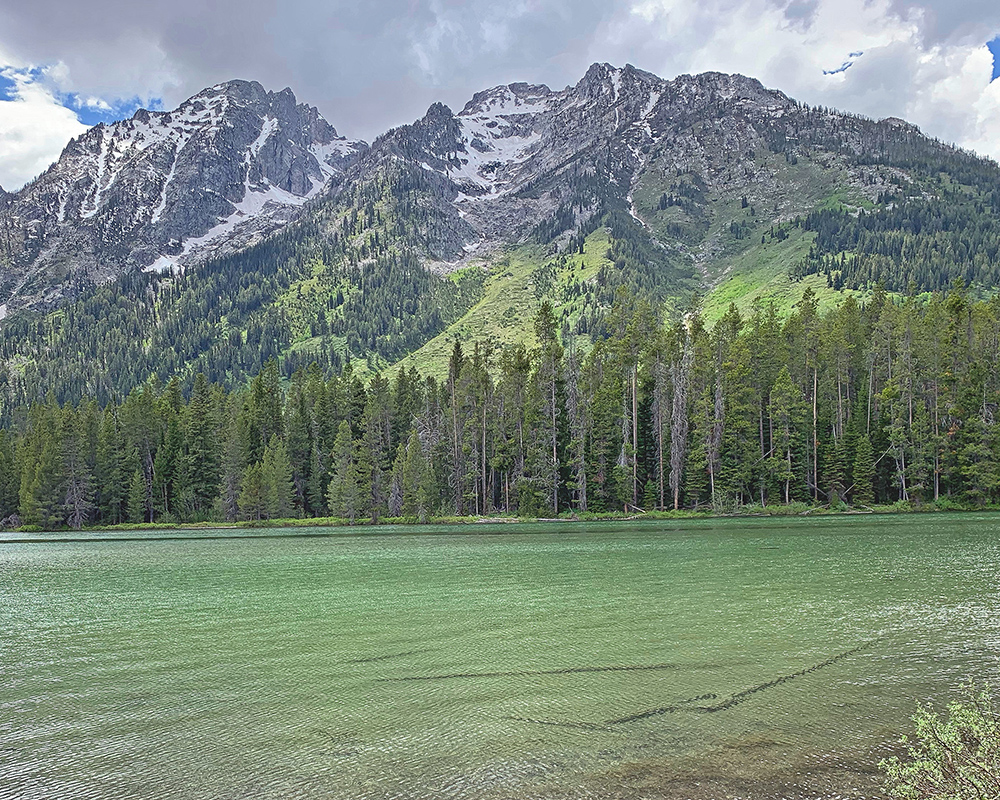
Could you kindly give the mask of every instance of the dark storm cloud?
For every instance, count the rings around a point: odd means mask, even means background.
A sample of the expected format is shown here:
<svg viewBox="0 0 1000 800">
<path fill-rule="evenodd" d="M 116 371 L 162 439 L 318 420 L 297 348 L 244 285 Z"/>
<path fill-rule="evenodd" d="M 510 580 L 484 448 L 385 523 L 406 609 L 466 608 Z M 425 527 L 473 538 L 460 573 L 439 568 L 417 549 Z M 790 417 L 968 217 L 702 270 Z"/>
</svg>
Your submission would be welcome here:
<svg viewBox="0 0 1000 800">
<path fill-rule="evenodd" d="M 98 0 L 74 4 L 61 0 L 0 0 L 0 49 L 23 62 L 39 64 L 62 62 L 66 64 L 70 91 L 110 98 L 142 96 L 161 97 L 168 108 L 203 87 L 231 78 L 256 79 L 272 90 L 290 86 L 301 100 L 314 104 L 345 134 L 370 138 L 390 125 L 412 121 L 435 99 L 461 105 L 472 92 L 496 83 L 522 80 L 559 83 L 575 82 L 585 71 L 589 37 L 613 11 L 615 5 L 594 0 L 526 0 L 510 3 L 445 0 L 382 0 L 366 3 L 319 0 L 248 0 L 241 2 Z"/>
</svg>

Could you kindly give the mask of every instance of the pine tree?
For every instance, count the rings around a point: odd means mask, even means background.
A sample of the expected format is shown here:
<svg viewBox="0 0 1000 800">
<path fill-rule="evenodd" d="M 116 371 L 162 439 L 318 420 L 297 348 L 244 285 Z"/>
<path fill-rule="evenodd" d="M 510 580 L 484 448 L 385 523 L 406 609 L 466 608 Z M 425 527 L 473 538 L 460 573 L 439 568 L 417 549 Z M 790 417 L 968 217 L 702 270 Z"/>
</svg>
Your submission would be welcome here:
<svg viewBox="0 0 1000 800">
<path fill-rule="evenodd" d="M 528 420 L 532 426 L 533 434 L 529 449 L 532 479 L 545 504 L 554 514 L 558 514 L 561 483 L 560 424 L 564 417 L 564 387 L 562 371 L 563 351 L 557 340 L 557 327 L 551 305 L 547 301 L 542 304 L 535 321 L 535 330 L 539 345 L 529 396 Z"/>
<path fill-rule="evenodd" d="M 339 427 L 332 454 L 332 467 L 333 471 L 327 493 L 327 501 L 331 514 L 346 520 L 353 525 L 362 507 L 361 488 L 358 484 L 357 447 L 352 437 L 351 425 L 344 419 Z"/>
<path fill-rule="evenodd" d="M 425 522 L 430 509 L 431 498 L 433 493 L 433 473 L 428 467 L 418 433 L 414 428 L 406 445 L 406 453 L 402 476 L 402 500 L 401 515 L 408 517 L 416 517 L 419 521 Z"/>
<path fill-rule="evenodd" d="M 128 514 L 128 521 L 134 524 L 146 521 L 147 498 L 147 489 L 145 480 L 140 470 L 136 469 L 132 473 L 129 484 L 127 500 Z"/>
<path fill-rule="evenodd" d="M 863 435 L 858 439 L 856 450 L 853 470 L 854 486 L 851 496 L 852 503 L 857 506 L 869 505 L 874 502 L 873 480 L 875 475 L 874 456 L 871 441 L 868 435 Z"/>
<path fill-rule="evenodd" d="M 18 478 L 14 454 L 10 436 L 6 430 L 0 429 L 0 522 L 16 514 L 18 509 Z"/>
<path fill-rule="evenodd" d="M 388 512 L 390 517 L 398 517 L 402 515 L 404 503 L 404 479 L 406 456 L 406 445 L 402 443 L 398 446 L 392 469 L 388 502 Z"/>
<path fill-rule="evenodd" d="M 123 522 L 127 515 L 127 499 L 128 487 L 124 465 L 125 456 L 116 406 L 111 405 L 103 412 L 98 437 L 95 470 L 95 484 L 100 519 L 107 524 L 117 524 Z"/>
<path fill-rule="evenodd" d="M 233 407 L 227 412 L 228 419 L 225 425 L 226 433 L 222 452 L 220 489 L 217 500 L 221 518 L 231 522 L 239 517 L 239 495 L 247 460 L 243 446 L 244 438 L 240 434 L 240 415 Z"/>
<path fill-rule="evenodd" d="M 242 479 L 238 499 L 238 505 L 240 516 L 246 520 L 263 520 L 267 515 L 269 498 L 263 469 L 261 463 L 257 462 L 247 468 Z"/>
<path fill-rule="evenodd" d="M 204 373 L 199 373 L 195 379 L 190 403 L 187 412 L 187 455 L 185 467 L 186 483 L 191 493 L 193 510 L 196 517 L 204 518 L 208 515 L 219 492 L 220 478 L 220 457 L 214 409 L 209 385 Z"/>
<path fill-rule="evenodd" d="M 93 509 L 93 477 L 86 460 L 85 449 L 79 417 L 70 407 L 63 409 L 61 432 L 62 468 L 62 515 L 68 525 L 77 531 L 90 519 Z"/>
<path fill-rule="evenodd" d="M 295 490 L 291 465 L 286 445 L 273 433 L 264 453 L 260 468 L 261 491 L 264 497 L 265 513 L 269 519 L 288 518 L 295 516 Z"/>
</svg>

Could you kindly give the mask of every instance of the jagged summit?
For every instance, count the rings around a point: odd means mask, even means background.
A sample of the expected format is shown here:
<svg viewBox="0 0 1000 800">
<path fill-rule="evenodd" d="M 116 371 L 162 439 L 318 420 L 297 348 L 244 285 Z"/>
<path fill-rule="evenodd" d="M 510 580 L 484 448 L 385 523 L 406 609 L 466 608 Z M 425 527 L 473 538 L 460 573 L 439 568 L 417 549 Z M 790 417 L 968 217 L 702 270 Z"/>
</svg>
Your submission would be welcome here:
<svg viewBox="0 0 1000 800">
<path fill-rule="evenodd" d="M 256 82 L 233 80 L 207 88 L 170 111 L 139 110 L 128 120 L 95 126 L 70 142 L 54 165 L 14 196 L 6 211 L 7 248 L 12 262 L 0 281 L 0 301 L 10 306 L 51 304 L 86 283 L 100 283 L 131 269 L 178 269 L 221 247 L 234 248 L 250 243 L 297 216 L 302 206 L 363 153 L 367 145 L 342 138 L 314 107 L 297 104 L 291 89 L 271 93 Z"/>
<path fill-rule="evenodd" d="M 536 108 L 538 103 L 543 102 L 555 94 L 546 85 L 533 85 L 521 82 L 497 86 L 487 90 L 475 93 L 460 113 L 460 116 L 480 115 L 494 113 L 527 113 Z"/>
<path fill-rule="evenodd" d="M 5 372 L 17 397 L 61 389 L 47 377 L 73 375 L 73 391 L 126 392 L 151 376 L 199 372 L 238 384 L 276 355 L 286 376 L 313 360 L 332 370 L 357 357 L 380 369 L 404 358 L 444 375 L 455 341 L 531 345 L 531 320 L 542 302 L 550 302 L 561 329 L 594 341 L 607 332 L 608 313 L 622 292 L 675 314 L 698 292 L 706 320 L 719 319 L 732 301 L 748 313 L 761 301 L 793 302 L 807 287 L 832 304 L 842 289 L 861 290 L 884 278 L 890 290 L 946 287 L 958 273 L 982 286 L 1000 285 L 1000 260 L 996 255 L 1000 175 L 995 164 L 926 138 L 903 120 L 874 120 L 802 104 L 750 77 L 713 72 L 663 79 L 633 67 L 598 63 L 565 89 L 515 82 L 478 91 L 458 110 L 435 102 L 421 118 L 380 135 L 370 147 L 343 139 L 314 109 L 253 82 L 232 81 L 207 88 L 170 112 L 141 111 L 122 123 L 94 128 L 70 144 L 57 164 L 29 187 L 0 199 L 0 319 L 11 310 L 0 337 L 0 398 Z M 17 311 L 59 304 L 66 312 L 36 319 Z M 140 270 L 176 271 L 192 265 L 178 281 Z M 103 376 L 86 375 L 80 364 L 109 364 Z M 269 236 L 292 220 L 287 236 Z"/>
<path fill-rule="evenodd" d="M 556 92 L 543 84 L 511 83 L 476 92 L 457 115 L 444 104 L 434 103 L 422 119 L 384 134 L 351 174 L 357 182 L 399 160 L 423 171 L 423 180 L 435 187 L 428 201 L 439 220 L 428 227 L 420 244 L 431 268 L 442 271 L 456 269 L 531 236 L 540 223 L 558 218 L 565 240 L 616 203 L 644 226 L 698 237 L 698 250 L 688 250 L 696 267 L 707 277 L 712 270 L 699 264 L 714 261 L 721 246 L 716 234 L 699 241 L 711 227 L 712 210 L 694 197 L 671 200 L 671 192 L 682 187 L 679 175 L 694 183 L 683 191 L 704 195 L 747 197 L 776 210 L 776 221 L 808 210 L 808 201 L 782 182 L 797 180 L 766 154 L 780 153 L 786 165 L 824 153 L 814 164 L 816 182 L 842 181 L 870 200 L 890 190 L 895 176 L 838 163 L 836 176 L 822 177 L 832 167 L 832 151 L 862 153 L 874 140 L 877 123 L 857 117 L 809 110 L 782 93 L 744 75 L 709 72 L 664 79 L 630 65 L 593 64 L 576 84 Z M 640 200 L 655 182 L 669 209 L 642 209 Z"/>
</svg>

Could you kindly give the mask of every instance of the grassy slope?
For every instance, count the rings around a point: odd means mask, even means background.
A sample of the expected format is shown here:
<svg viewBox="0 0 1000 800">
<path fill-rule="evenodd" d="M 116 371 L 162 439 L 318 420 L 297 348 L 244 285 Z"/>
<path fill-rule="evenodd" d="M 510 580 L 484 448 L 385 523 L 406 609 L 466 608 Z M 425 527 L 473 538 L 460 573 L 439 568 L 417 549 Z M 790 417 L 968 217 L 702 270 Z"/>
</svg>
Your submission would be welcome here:
<svg viewBox="0 0 1000 800">
<path fill-rule="evenodd" d="M 568 255 L 566 267 L 557 270 L 551 289 L 540 297 L 535 285 L 535 272 L 552 259 L 539 245 L 524 245 L 513 249 L 492 263 L 471 267 L 489 270 L 482 299 L 460 319 L 398 364 L 409 368 L 412 364 L 423 374 L 443 378 L 447 373 L 447 366 L 456 336 L 465 344 L 481 341 L 499 347 L 521 343 L 530 348 L 535 345 L 532 321 L 543 299 L 552 301 L 557 316 L 567 315 L 572 323 L 579 311 L 579 303 L 566 297 L 564 289 L 574 280 L 585 282 L 593 279 L 601 267 L 607 263 L 606 254 L 609 243 L 607 231 L 602 227 L 587 237 L 583 254 Z"/>
<path fill-rule="evenodd" d="M 812 288 L 817 296 L 822 311 L 837 307 L 849 294 L 861 298 L 867 293 L 846 289 L 839 292 L 827 287 L 825 275 L 814 275 L 795 281 L 788 279 L 788 269 L 798 263 L 808 252 L 813 235 L 794 228 L 788 239 L 782 242 L 776 240 L 763 245 L 759 244 L 728 260 L 726 277 L 707 293 L 702 304 L 703 314 L 708 324 L 712 324 L 724 315 L 733 302 L 744 316 L 749 315 L 756 303 L 774 301 L 781 316 L 788 315 L 801 298 L 806 288 Z"/>
<path fill-rule="evenodd" d="M 687 178 L 659 170 L 655 163 L 646 171 L 635 190 L 633 198 L 640 217 L 660 240 L 667 240 L 681 228 L 693 254 L 699 241 L 712 243 L 712 256 L 704 259 L 701 266 L 707 288 L 702 303 L 703 315 L 710 326 L 722 316 L 733 302 L 746 317 L 757 302 L 774 301 L 782 315 L 789 314 L 808 286 L 815 290 L 822 310 L 836 307 L 850 294 L 863 294 L 848 290 L 837 292 L 827 287 L 825 276 L 812 276 L 800 281 L 789 280 L 788 271 L 807 255 L 814 235 L 792 227 L 785 241 L 769 238 L 762 245 L 761 238 L 770 232 L 773 218 L 788 219 L 817 207 L 871 205 L 868 201 L 853 191 L 843 189 L 849 176 L 841 170 L 804 158 L 792 164 L 782 154 L 758 153 L 757 169 L 769 172 L 777 188 L 762 197 L 752 182 L 727 194 L 708 193 L 702 197 L 697 212 L 690 214 L 677 207 L 658 208 L 659 197 Z M 744 237 L 738 239 L 730 230 L 734 223 L 744 227 Z M 744 193 L 750 202 L 743 208 Z"/>
</svg>

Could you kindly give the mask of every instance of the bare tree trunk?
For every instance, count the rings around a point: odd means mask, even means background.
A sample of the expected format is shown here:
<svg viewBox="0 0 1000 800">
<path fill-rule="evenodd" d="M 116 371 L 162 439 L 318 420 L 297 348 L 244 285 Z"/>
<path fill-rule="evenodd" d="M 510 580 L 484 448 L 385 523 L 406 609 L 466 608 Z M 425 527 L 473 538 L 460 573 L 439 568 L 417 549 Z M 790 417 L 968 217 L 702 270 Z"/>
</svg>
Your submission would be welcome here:
<svg viewBox="0 0 1000 800">
<path fill-rule="evenodd" d="M 722 387 L 721 378 L 717 378 L 714 405 L 714 416 L 708 457 L 712 504 L 716 503 L 715 479 L 715 467 L 719 458 L 723 433 L 724 417 L 724 396 Z"/>
<path fill-rule="evenodd" d="M 558 440 L 557 417 L 556 392 L 556 382 L 554 374 L 550 385 L 551 427 L 552 469 L 553 513 L 558 516 L 559 466 L 557 447 Z"/>
<path fill-rule="evenodd" d="M 935 379 L 934 390 L 934 495 L 935 502 L 939 499 L 940 485 L 940 460 L 939 431 L 939 416 L 938 393 L 939 391 L 937 379 Z"/>
<path fill-rule="evenodd" d="M 632 416 L 631 420 L 632 430 L 632 474 L 633 496 L 633 506 L 638 506 L 638 475 L 637 471 L 638 457 L 638 438 L 637 433 L 638 429 L 637 388 L 637 380 L 638 364 L 632 367 L 631 383 L 632 403 Z"/>
</svg>

